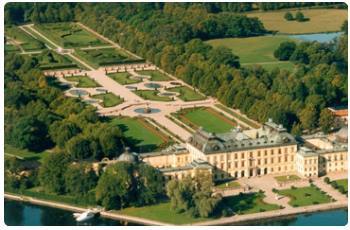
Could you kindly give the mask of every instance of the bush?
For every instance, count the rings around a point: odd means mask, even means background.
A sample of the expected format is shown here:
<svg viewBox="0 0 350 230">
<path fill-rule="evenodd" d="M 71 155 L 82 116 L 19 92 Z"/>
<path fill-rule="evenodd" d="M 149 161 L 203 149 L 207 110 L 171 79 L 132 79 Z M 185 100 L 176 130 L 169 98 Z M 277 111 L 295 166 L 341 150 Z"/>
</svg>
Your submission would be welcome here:
<svg viewBox="0 0 350 230">
<path fill-rule="evenodd" d="M 296 43 L 291 41 L 285 41 L 287 42 L 282 42 L 279 46 L 274 52 L 274 56 L 279 60 L 284 61 L 289 60 L 296 48 Z"/>
<path fill-rule="evenodd" d="M 334 181 L 332 181 L 331 184 L 332 187 L 336 189 L 338 189 L 338 184 Z"/>
<path fill-rule="evenodd" d="M 313 204 L 319 204 L 319 202 L 317 201 L 313 201 Z"/>
<path fill-rule="evenodd" d="M 272 192 L 277 193 L 278 193 L 278 189 L 274 188 L 273 187 Z"/>
<path fill-rule="evenodd" d="M 329 177 L 325 177 L 324 180 L 325 183 L 329 184 L 330 182 L 330 178 Z"/>
<path fill-rule="evenodd" d="M 287 21 L 291 21 L 294 20 L 293 16 L 289 11 L 285 13 L 284 17 Z"/>
<path fill-rule="evenodd" d="M 343 194 L 347 193 L 346 192 L 344 188 L 345 187 L 339 186 L 338 191 L 339 189 L 339 193 L 340 192 Z"/>
<path fill-rule="evenodd" d="M 295 16 L 296 21 L 300 22 L 304 22 L 310 20 L 307 18 L 305 18 L 304 14 L 302 12 L 298 11 Z"/>
<path fill-rule="evenodd" d="M 259 212 L 265 212 L 267 210 L 262 208 L 261 208 L 260 207 Z"/>
<path fill-rule="evenodd" d="M 294 190 L 297 188 L 295 186 L 291 186 L 291 189 Z"/>
</svg>

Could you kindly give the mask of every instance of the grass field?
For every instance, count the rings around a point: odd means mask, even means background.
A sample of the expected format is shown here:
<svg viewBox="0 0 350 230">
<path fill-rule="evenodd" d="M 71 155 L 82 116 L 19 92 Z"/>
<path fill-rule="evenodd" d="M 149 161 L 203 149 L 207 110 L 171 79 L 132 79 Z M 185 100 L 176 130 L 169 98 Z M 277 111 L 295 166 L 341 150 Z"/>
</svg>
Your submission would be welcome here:
<svg viewBox="0 0 350 230">
<path fill-rule="evenodd" d="M 236 126 L 236 123 L 230 119 L 210 108 L 198 107 L 200 108 L 183 109 L 178 112 L 173 114 L 176 117 L 181 121 L 194 129 L 198 129 L 200 127 L 209 132 L 218 133 L 222 133 L 230 131 L 234 127 Z"/>
<path fill-rule="evenodd" d="M 132 91 L 141 97 L 146 100 L 161 101 L 172 101 L 172 97 L 162 96 L 156 95 L 160 92 L 157 90 L 134 90 L 136 91 Z"/>
<path fill-rule="evenodd" d="M 44 43 L 41 42 L 29 35 L 18 27 L 13 27 L 6 27 L 5 30 L 5 35 L 9 37 L 15 41 L 18 45 L 20 45 L 23 50 L 28 51 L 40 50 L 45 49 L 45 47 Z"/>
<path fill-rule="evenodd" d="M 126 63 L 136 59 L 129 56 L 129 55 L 122 51 L 114 48 L 105 48 L 101 49 L 87 49 L 89 50 L 76 49 L 76 50 L 75 54 L 80 57 L 84 60 L 88 62 L 93 67 L 97 68 L 101 66 L 105 66 L 115 64 Z"/>
<path fill-rule="evenodd" d="M 231 115 L 235 118 L 248 125 L 252 127 L 253 128 L 260 128 L 258 127 L 260 126 L 255 123 L 244 117 L 232 110 L 220 104 L 216 104 L 215 106 Z"/>
<path fill-rule="evenodd" d="M 37 29 L 50 39 L 62 46 L 66 48 L 75 48 L 80 47 L 97 46 L 106 45 L 108 44 L 101 40 L 91 33 L 87 31 L 75 23 L 67 22 L 61 23 L 51 23 L 39 24 L 35 25 L 36 30 Z"/>
<path fill-rule="evenodd" d="M 206 42 L 214 47 L 223 46 L 228 48 L 232 50 L 235 55 L 239 56 L 241 65 L 246 66 L 256 64 L 260 65 L 269 70 L 278 67 L 282 69 L 293 70 L 294 68 L 294 64 L 290 62 L 286 61 L 282 62 L 275 58 L 273 54 L 278 47 L 280 43 L 287 41 L 299 41 L 288 37 L 289 36 L 276 35 L 274 36 L 270 35 L 268 36 L 263 36 L 243 38 L 234 38 L 214 39 Z"/>
<path fill-rule="evenodd" d="M 184 101 L 191 101 L 204 100 L 206 97 L 195 91 L 186 86 L 179 86 L 181 87 L 176 87 L 168 89 L 166 90 L 172 92 L 176 92 L 180 93 L 180 94 L 179 98 L 183 100 Z"/>
<path fill-rule="evenodd" d="M 112 78 L 114 80 L 118 82 L 118 83 L 123 85 L 130 84 L 138 83 L 142 81 L 142 79 L 140 79 L 130 78 L 131 75 L 130 74 L 126 72 L 121 72 L 123 73 L 111 73 L 107 75 Z"/>
<path fill-rule="evenodd" d="M 117 117 L 116 117 L 111 120 L 110 125 L 116 125 L 121 128 L 124 134 L 127 139 L 128 144 L 134 151 L 141 152 L 149 152 L 154 151 L 160 148 L 168 142 L 169 138 L 141 118 Z"/>
<path fill-rule="evenodd" d="M 292 189 L 294 188 L 282 190 L 278 190 L 278 194 L 290 197 L 290 201 L 288 202 L 291 206 L 295 207 L 306 206 L 315 204 L 319 204 L 331 202 L 331 197 L 326 194 L 325 194 L 316 187 L 312 186 L 308 186 L 310 187 L 303 187 Z"/>
<path fill-rule="evenodd" d="M 65 79 L 69 81 L 78 82 L 78 85 L 77 83 L 76 87 L 81 88 L 90 88 L 99 87 L 100 85 L 92 79 L 90 77 L 86 76 L 66 76 Z"/>
<path fill-rule="evenodd" d="M 172 79 L 164 74 L 157 70 L 145 70 L 141 71 L 136 71 L 138 74 L 143 75 L 149 76 L 151 77 L 151 81 L 167 81 L 172 80 Z"/>
<path fill-rule="evenodd" d="M 274 177 L 277 181 L 278 182 L 289 182 L 298 180 L 302 179 L 299 176 L 295 175 L 287 175 L 283 176 L 278 176 Z"/>
<path fill-rule="evenodd" d="M 226 197 L 223 198 L 223 202 L 226 206 L 230 207 L 233 211 L 239 214 L 247 214 L 261 212 L 275 210 L 280 208 L 278 205 L 274 204 L 270 204 L 263 201 L 263 198 L 266 196 L 262 193 L 242 193 L 242 194 L 234 196 Z"/>
<path fill-rule="evenodd" d="M 20 149 L 7 144 L 5 144 L 4 147 L 5 156 L 7 156 L 12 157 L 10 156 L 16 157 L 20 159 L 27 160 L 36 160 L 40 162 L 41 162 L 43 158 L 49 154 L 51 153 L 47 151 L 45 151 L 38 153 L 23 149 Z"/>
<path fill-rule="evenodd" d="M 229 189 L 239 188 L 242 186 L 236 181 L 229 181 L 227 182 L 222 182 L 218 184 L 216 184 L 215 188 L 220 189 L 231 188 Z"/>
<path fill-rule="evenodd" d="M 15 52 L 19 51 L 19 48 L 17 46 L 10 44 L 6 44 L 4 49 L 6 53 L 7 52 Z"/>
<path fill-rule="evenodd" d="M 346 194 L 348 190 L 348 179 L 341 179 L 339 180 L 335 180 L 336 184 L 337 184 L 338 188 L 341 187 L 343 187 Z"/>
<path fill-rule="evenodd" d="M 112 107 L 122 103 L 123 101 L 123 99 L 121 97 L 117 96 L 112 93 L 107 93 L 103 94 L 93 95 L 92 98 L 104 100 L 103 101 L 101 104 L 104 107 Z"/>
<path fill-rule="evenodd" d="M 171 208 L 170 202 L 165 202 L 157 204 L 148 206 L 140 207 L 134 207 L 126 208 L 122 210 L 118 211 L 112 211 L 120 214 L 124 214 L 148 219 L 167 223 L 179 225 L 184 224 L 188 224 L 201 221 L 210 220 L 209 218 L 194 218 L 189 215 L 185 213 L 176 213 L 176 211 L 175 210 Z"/>
<path fill-rule="evenodd" d="M 278 31 L 279 33 L 298 34 L 311 33 L 330 32 L 339 31 L 342 24 L 347 18 L 347 10 L 337 9 L 302 9 L 301 11 L 305 16 L 311 20 L 303 22 L 292 21 L 288 21 L 284 19 L 284 15 L 286 11 L 290 11 L 294 16 L 297 10 L 290 10 L 262 12 L 255 12 L 246 14 L 249 17 L 258 17 L 263 23 L 266 29 L 273 31 Z"/>
</svg>

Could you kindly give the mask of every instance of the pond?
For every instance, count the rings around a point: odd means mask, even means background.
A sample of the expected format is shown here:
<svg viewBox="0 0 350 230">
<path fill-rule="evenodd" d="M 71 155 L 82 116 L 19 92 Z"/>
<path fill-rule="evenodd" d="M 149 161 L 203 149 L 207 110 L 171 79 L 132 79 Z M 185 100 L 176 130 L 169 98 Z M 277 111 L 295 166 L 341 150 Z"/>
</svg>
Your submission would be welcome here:
<svg viewBox="0 0 350 230">
<path fill-rule="evenodd" d="M 73 90 L 69 90 L 69 93 L 75 96 L 83 96 L 88 95 L 88 92 L 84 90 L 76 89 L 71 89 Z"/>
<path fill-rule="evenodd" d="M 157 83 L 151 83 L 153 82 L 149 83 L 145 83 L 144 86 L 148 88 L 155 89 L 157 89 L 161 87 L 161 85 Z"/>
<path fill-rule="evenodd" d="M 335 32 L 331 33 L 323 33 L 311 34 L 307 34 L 289 35 L 290 39 L 291 38 L 299 39 L 303 41 L 310 41 L 325 42 L 329 42 L 343 34 L 343 32 Z"/>
<path fill-rule="evenodd" d="M 148 108 L 144 107 L 146 108 L 138 108 L 134 110 L 136 113 L 144 114 L 148 114 L 157 113 L 161 111 L 160 109 L 154 108 L 150 108 L 146 107 Z"/>
</svg>

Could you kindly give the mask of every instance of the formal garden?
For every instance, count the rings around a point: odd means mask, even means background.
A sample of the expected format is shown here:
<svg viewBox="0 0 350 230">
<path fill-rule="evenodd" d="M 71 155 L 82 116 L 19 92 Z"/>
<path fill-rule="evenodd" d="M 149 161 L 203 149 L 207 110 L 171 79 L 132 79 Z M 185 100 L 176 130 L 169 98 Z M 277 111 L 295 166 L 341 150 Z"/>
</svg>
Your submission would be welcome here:
<svg viewBox="0 0 350 230">
<path fill-rule="evenodd" d="M 201 107 L 191 108 L 183 109 L 177 112 L 172 114 L 174 116 L 185 124 L 196 130 L 201 127 L 208 132 L 217 133 L 221 133 L 228 132 L 232 129 L 237 126 L 236 122 L 211 108 Z"/>
<path fill-rule="evenodd" d="M 144 118 L 117 117 L 115 117 L 110 121 L 110 125 L 114 126 L 115 125 L 119 127 L 123 132 L 123 133 L 126 138 L 127 142 L 126 144 L 131 147 L 134 151 L 139 152 L 149 152 L 158 150 L 163 148 L 171 143 L 171 139 L 156 128 L 144 120 Z"/>
<path fill-rule="evenodd" d="M 112 93 L 102 93 L 104 94 L 99 94 L 91 96 L 92 98 L 102 100 L 102 102 L 100 104 L 101 106 L 106 107 L 112 107 L 120 104 L 123 103 L 124 100 L 119 96 L 116 95 Z"/>
<path fill-rule="evenodd" d="M 120 73 L 111 73 L 107 74 L 108 76 L 120 84 L 125 85 L 129 84 L 133 84 L 137 83 L 142 82 L 142 80 L 141 78 L 137 78 L 133 77 L 132 76 L 130 73 L 126 72 L 122 72 Z"/>
<path fill-rule="evenodd" d="M 38 60 L 39 65 L 40 69 L 44 70 L 55 69 L 64 69 L 77 68 L 78 66 L 71 59 L 66 56 L 61 55 L 51 50 L 46 50 L 42 52 L 41 53 L 32 55 L 33 56 Z"/>
<path fill-rule="evenodd" d="M 100 87 L 100 85 L 95 81 L 89 77 L 87 76 L 80 75 L 77 75 L 73 76 L 65 76 L 65 79 L 72 82 L 77 82 L 77 85 L 75 85 L 76 87 L 81 88 L 91 88 Z"/>
<path fill-rule="evenodd" d="M 7 38 L 8 39 L 12 40 L 17 45 L 11 45 L 13 46 L 19 45 L 24 51 L 36 51 L 46 49 L 45 44 L 37 40 L 22 30 L 18 27 L 14 26 L 10 27 L 5 27 L 5 34 Z M 16 48 L 12 48 L 8 47 L 7 49 L 9 49 L 12 51 Z"/>
<path fill-rule="evenodd" d="M 49 23 L 37 24 L 34 26 L 37 30 L 56 43 L 65 48 L 70 48 L 85 47 L 96 46 L 109 45 L 91 33 L 81 27 L 77 24 L 72 22 L 62 22 L 60 23 Z"/>
<path fill-rule="evenodd" d="M 167 89 L 167 91 L 179 93 L 180 95 L 178 96 L 181 100 L 186 101 L 193 101 L 204 100 L 206 97 L 199 92 L 190 88 L 186 86 L 181 86 L 179 87 L 175 87 Z"/>
<path fill-rule="evenodd" d="M 162 73 L 158 70 L 145 70 L 141 71 L 136 71 L 136 73 L 140 75 L 148 76 L 152 77 L 149 79 L 152 81 L 168 81 L 172 80 L 171 78 L 166 75 Z"/>
<path fill-rule="evenodd" d="M 95 68 L 97 68 L 101 66 L 106 66 L 116 64 L 132 63 L 139 62 L 144 62 L 142 61 L 144 60 L 135 58 L 129 55 L 123 51 L 115 48 L 102 48 L 98 49 L 77 49 L 75 50 L 75 54 L 82 59 Z"/>
<path fill-rule="evenodd" d="M 168 101 L 173 101 L 173 99 L 172 97 L 164 96 L 157 95 L 161 92 L 157 90 L 135 90 L 134 92 L 139 96 L 146 100 L 159 101 L 167 102 Z"/>
<path fill-rule="evenodd" d="M 312 184 L 310 186 L 304 187 L 297 187 L 293 186 L 289 189 L 278 190 L 274 189 L 274 192 L 278 193 L 279 195 L 286 196 L 290 198 L 290 201 L 288 202 L 291 206 L 296 207 L 306 206 L 318 204 L 327 203 L 334 201 L 332 197 L 331 197 L 319 188 Z"/>
</svg>

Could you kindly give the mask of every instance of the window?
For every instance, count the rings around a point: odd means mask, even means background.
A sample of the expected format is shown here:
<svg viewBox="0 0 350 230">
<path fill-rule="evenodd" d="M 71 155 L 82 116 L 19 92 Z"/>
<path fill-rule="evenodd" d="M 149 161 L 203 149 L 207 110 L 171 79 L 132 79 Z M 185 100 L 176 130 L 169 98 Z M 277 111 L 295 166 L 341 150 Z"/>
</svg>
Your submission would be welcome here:
<svg viewBox="0 0 350 230">
<path fill-rule="evenodd" d="M 264 162 L 264 164 L 267 164 L 267 159 L 265 157 Z"/>
<path fill-rule="evenodd" d="M 238 154 L 236 152 L 234 155 L 235 160 L 236 159 L 238 159 Z"/>
<path fill-rule="evenodd" d="M 284 161 L 287 162 L 288 160 L 288 155 L 285 155 L 284 157 Z"/>
<path fill-rule="evenodd" d="M 281 157 L 278 157 L 278 163 L 282 162 L 281 161 Z"/>
<path fill-rule="evenodd" d="M 281 154 L 281 149 L 279 147 L 278 152 L 278 154 Z"/>
<path fill-rule="evenodd" d="M 244 152 L 241 153 L 241 158 L 244 158 Z"/>
<path fill-rule="evenodd" d="M 253 153 L 251 152 L 249 152 L 249 157 L 252 158 L 253 157 Z"/>
<path fill-rule="evenodd" d="M 274 163 L 274 158 L 271 158 L 271 163 Z"/>
<path fill-rule="evenodd" d="M 223 161 L 224 159 L 224 155 L 221 155 L 220 157 L 220 161 Z"/>
<path fill-rule="evenodd" d="M 284 148 L 284 152 L 285 154 L 289 151 L 288 150 L 287 148 Z"/>
<path fill-rule="evenodd" d="M 228 166 L 228 168 L 231 169 L 231 163 L 229 161 Z"/>
<path fill-rule="evenodd" d="M 231 154 L 228 155 L 228 160 L 231 160 Z"/>
<path fill-rule="evenodd" d="M 264 150 L 264 155 L 267 156 L 267 150 Z"/>
<path fill-rule="evenodd" d="M 238 162 L 235 162 L 234 164 L 237 169 L 238 166 Z"/>
<path fill-rule="evenodd" d="M 242 161 L 241 164 L 242 167 L 244 167 L 244 161 Z"/>
<path fill-rule="evenodd" d="M 272 150 L 274 149 L 270 150 L 270 154 L 273 155 L 274 155 L 274 150 Z"/>
<path fill-rule="evenodd" d="M 261 164 L 261 160 L 259 159 L 258 158 L 257 164 L 260 165 Z"/>
<path fill-rule="evenodd" d="M 260 157 L 261 152 L 259 150 L 257 153 L 258 157 Z"/>
<path fill-rule="evenodd" d="M 221 169 L 224 169 L 224 163 L 221 163 Z"/>
</svg>

